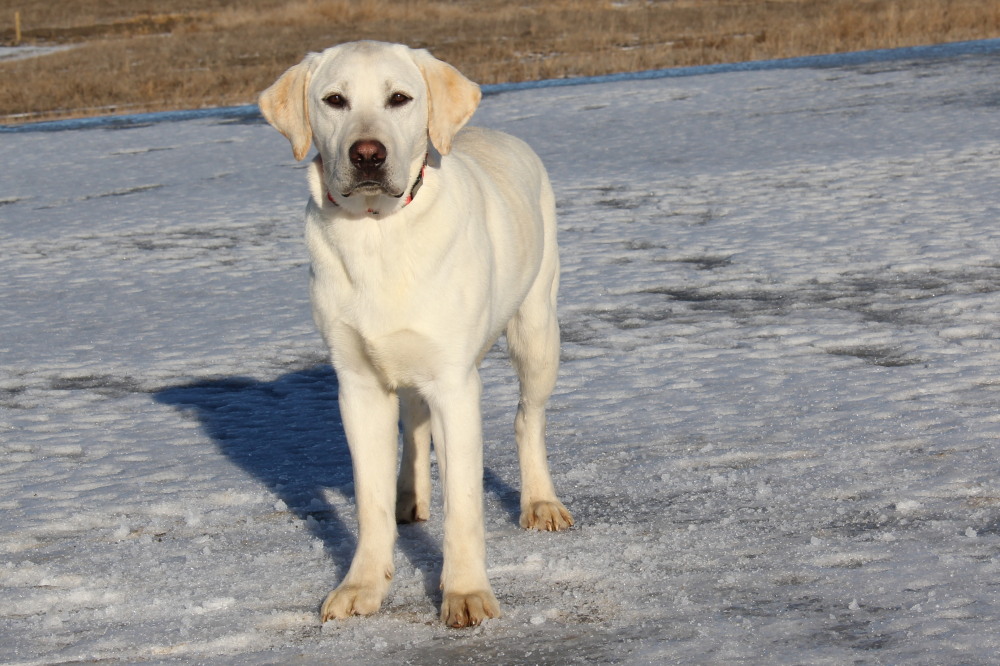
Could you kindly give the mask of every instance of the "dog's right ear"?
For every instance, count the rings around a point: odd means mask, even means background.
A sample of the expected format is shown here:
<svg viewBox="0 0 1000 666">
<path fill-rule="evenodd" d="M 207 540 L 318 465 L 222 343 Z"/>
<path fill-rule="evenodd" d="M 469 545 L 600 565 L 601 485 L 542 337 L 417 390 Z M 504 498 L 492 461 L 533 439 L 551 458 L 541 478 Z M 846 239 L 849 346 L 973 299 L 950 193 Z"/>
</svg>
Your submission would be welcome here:
<svg viewBox="0 0 1000 666">
<path fill-rule="evenodd" d="M 302 160 L 307 154 L 312 142 L 312 135 L 306 95 L 317 55 L 311 52 L 298 64 L 289 69 L 273 84 L 260 94 L 259 107 L 266 120 L 290 141 L 295 159 Z"/>
</svg>

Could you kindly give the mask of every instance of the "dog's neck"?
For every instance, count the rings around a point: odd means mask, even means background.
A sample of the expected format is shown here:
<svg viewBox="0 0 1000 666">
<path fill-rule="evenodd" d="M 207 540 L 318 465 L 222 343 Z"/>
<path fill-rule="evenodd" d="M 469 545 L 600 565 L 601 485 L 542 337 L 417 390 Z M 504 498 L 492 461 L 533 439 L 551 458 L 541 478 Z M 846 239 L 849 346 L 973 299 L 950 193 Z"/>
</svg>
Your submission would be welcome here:
<svg viewBox="0 0 1000 666">
<path fill-rule="evenodd" d="M 425 155 L 422 166 L 411 188 L 410 188 L 403 205 L 404 207 L 410 204 L 413 200 L 417 192 L 422 186 L 428 159 L 428 154 Z M 340 205 L 335 199 L 328 189 L 325 196 L 333 205 L 339 207 Z M 376 216 L 380 214 L 378 210 L 370 208 L 365 212 Z"/>
</svg>

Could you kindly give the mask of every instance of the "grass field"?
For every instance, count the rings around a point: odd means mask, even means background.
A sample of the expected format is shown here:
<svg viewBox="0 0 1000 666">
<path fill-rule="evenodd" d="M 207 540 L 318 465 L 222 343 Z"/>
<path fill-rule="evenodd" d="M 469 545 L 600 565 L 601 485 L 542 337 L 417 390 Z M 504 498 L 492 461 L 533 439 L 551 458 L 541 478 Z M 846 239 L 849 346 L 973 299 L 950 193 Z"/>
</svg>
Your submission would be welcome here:
<svg viewBox="0 0 1000 666">
<path fill-rule="evenodd" d="M 251 103 L 259 92 L 307 52 L 357 38 L 396 41 L 427 48 L 481 83 L 518 81 L 949 42 L 1000 36 L 1000 2 L 977 0 L 501 0 L 249 0 L 237 3 L 214 0 L 158 0 L 155 4 L 133 0 L 0 0 L 0 45 L 16 46 L 15 13 L 20 15 L 22 45 L 73 45 L 68 49 L 37 58 L 0 62 L 0 122 L 11 123 L 51 118 Z"/>
</svg>

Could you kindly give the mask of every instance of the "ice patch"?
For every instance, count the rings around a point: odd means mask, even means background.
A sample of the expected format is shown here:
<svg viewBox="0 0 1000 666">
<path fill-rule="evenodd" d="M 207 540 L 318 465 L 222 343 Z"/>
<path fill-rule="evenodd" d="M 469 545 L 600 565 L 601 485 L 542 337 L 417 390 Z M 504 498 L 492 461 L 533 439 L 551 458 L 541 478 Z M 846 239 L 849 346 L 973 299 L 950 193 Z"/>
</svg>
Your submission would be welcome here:
<svg viewBox="0 0 1000 666">
<path fill-rule="evenodd" d="M 44 46 L 25 45 L 13 47 L 5 46 L 0 46 L 0 62 L 28 59 L 42 56 L 74 48 L 77 45 L 60 45 Z"/>
<path fill-rule="evenodd" d="M 913 515 L 920 511 L 924 506 L 919 502 L 914 500 L 903 500 L 895 504 L 896 511 L 905 516 Z"/>
</svg>

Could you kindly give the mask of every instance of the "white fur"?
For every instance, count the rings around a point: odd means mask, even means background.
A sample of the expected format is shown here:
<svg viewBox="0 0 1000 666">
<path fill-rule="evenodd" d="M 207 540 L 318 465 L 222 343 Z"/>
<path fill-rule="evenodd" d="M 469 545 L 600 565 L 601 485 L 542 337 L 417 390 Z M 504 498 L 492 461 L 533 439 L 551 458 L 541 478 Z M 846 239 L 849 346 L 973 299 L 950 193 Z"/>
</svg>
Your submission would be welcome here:
<svg viewBox="0 0 1000 666">
<path fill-rule="evenodd" d="M 325 599 L 322 620 L 376 612 L 386 595 L 393 570 L 394 523 L 428 519 L 430 496 L 429 450 L 433 438 L 443 484 L 445 521 L 442 620 L 451 626 L 469 626 L 500 613 L 486 573 L 479 362 L 501 333 L 505 333 L 522 390 L 514 427 L 521 467 L 521 526 L 556 531 L 572 526 L 572 518 L 556 497 L 548 471 L 544 442 L 545 406 L 556 380 L 559 352 L 556 300 L 559 267 L 553 194 L 543 165 L 526 144 L 506 134 L 464 126 L 479 103 L 479 89 L 454 69 L 421 50 L 373 42 L 355 42 L 307 56 L 261 95 L 260 105 L 268 121 L 288 137 L 298 158 L 304 157 L 313 141 L 319 153 L 309 168 L 310 199 L 306 213 L 306 239 L 312 261 L 311 296 L 315 321 L 330 350 L 339 385 L 339 405 L 353 460 L 359 527 L 358 548 L 344 581 Z M 357 187 L 357 171 L 347 156 L 352 143 L 371 139 L 385 145 L 387 155 L 380 184 Z M 396 482 L 398 420 L 403 422 L 403 457 Z M 424 167 L 423 183 L 410 204 L 405 199 Z M 399 106 L 387 101 L 397 92 L 412 100 Z M 336 106 L 323 101 L 331 94 L 341 95 Z"/>
</svg>

